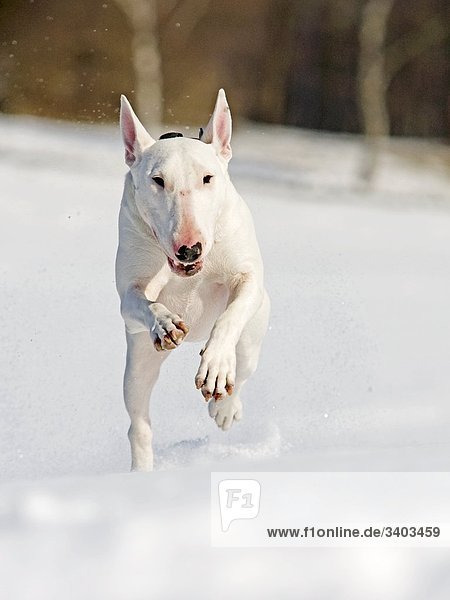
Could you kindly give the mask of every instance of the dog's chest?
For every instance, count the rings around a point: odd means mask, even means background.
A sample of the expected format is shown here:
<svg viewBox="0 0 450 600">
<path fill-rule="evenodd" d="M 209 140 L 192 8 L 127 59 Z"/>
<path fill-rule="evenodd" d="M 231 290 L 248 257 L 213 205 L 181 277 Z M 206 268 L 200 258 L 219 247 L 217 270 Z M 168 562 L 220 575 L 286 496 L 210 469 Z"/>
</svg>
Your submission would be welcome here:
<svg viewBox="0 0 450 600">
<path fill-rule="evenodd" d="M 157 301 L 162 303 L 170 310 L 180 315 L 189 328 L 188 341 L 199 341 L 207 338 L 216 320 L 225 310 L 228 298 L 228 290 L 224 285 L 193 278 L 192 280 L 176 278 L 169 281 L 158 297 Z"/>
</svg>

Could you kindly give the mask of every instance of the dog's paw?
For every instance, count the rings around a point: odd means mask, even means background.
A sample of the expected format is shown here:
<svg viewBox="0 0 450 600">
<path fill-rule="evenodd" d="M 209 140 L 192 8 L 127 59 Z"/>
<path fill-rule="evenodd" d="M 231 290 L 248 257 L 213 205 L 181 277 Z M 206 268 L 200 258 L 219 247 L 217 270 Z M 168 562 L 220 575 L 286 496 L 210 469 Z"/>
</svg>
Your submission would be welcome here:
<svg viewBox="0 0 450 600">
<path fill-rule="evenodd" d="M 153 342 L 154 346 L 157 351 L 171 350 L 179 346 L 185 337 L 189 330 L 186 325 L 178 315 L 172 313 L 165 307 L 161 304 L 157 303 L 153 303 L 148 307 L 153 316 L 153 323 L 150 331 L 150 335 Z"/>
<path fill-rule="evenodd" d="M 201 353 L 202 358 L 195 379 L 196 389 L 200 389 L 206 401 L 213 397 L 217 400 L 219 400 L 228 394 L 232 395 L 235 381 L 236 359 L 235 351 L 234 347 L 230 348 L 224 347 L 219 348 L 211 344 L 204 349 Z"/>
<path fill-rule="evenodd" d="M 242 417 L 242 403 L 238 398 L 228 397 L 221 400 L 216 400 L 212 398 L 209 403 L 208 408 L 210 416 L 214 419 L 219 428 L 220 428 L 224 431 L 229 430 L 234 421 L 239 421 Z"/>
</svg>

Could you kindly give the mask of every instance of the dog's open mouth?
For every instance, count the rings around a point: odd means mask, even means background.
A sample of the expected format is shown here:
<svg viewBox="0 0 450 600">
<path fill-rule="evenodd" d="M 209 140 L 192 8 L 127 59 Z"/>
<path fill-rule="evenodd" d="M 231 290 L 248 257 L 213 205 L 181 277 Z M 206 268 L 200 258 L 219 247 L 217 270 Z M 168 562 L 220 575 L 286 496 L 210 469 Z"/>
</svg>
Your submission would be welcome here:
<svg viewBox="0 0 450 600">
<path fill-rule="evenodd" d="M 186 265 L 172 259 L 172 258 L 168 257 L 168 263 L 172 271 L 176 274 L 182 277 L 189 277 L 194 275 L 198 273 L 202 269 L 203 265 L 203 259 L 196 262 L 192 263 Z"/>
</svg>

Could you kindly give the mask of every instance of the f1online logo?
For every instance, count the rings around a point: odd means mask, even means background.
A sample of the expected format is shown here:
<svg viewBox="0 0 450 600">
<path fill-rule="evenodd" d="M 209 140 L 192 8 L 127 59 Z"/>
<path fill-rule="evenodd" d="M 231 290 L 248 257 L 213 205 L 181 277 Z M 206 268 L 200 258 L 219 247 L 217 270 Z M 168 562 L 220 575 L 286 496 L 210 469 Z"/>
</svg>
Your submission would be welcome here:
<svg viewBox="0 0 450 600">
<path fill-rule="evenodd" d="M 255 480 L 243 479 L 229 480 L 224 480 L 219 483 L 219 499 L 222 529 L 224 532 L 228 531 L 230 525 L 233 520 L 240 519 L 254 519 L 259 513 L 261 489 L 259 482 Z"/>
</svg>

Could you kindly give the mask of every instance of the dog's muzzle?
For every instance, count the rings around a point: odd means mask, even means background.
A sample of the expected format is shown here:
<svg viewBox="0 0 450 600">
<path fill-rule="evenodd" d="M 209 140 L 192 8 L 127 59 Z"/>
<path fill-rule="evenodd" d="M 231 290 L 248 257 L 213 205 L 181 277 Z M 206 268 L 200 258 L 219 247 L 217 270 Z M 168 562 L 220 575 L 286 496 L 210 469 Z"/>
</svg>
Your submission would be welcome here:
<svg viewBox="0 0 450 600">
<path fill-rule="evenodd" d="M 176 260 L 168 257 L 168 262 L 172 271 L 178 275 L 184 277 L 188 277 L 196 274 L 203 268 L 203 260 L 199 260 L 202 253 L 202 242 L 198 242 L 190 247 L 184 245 L 180 246 L 175 254 Z"/>
<path fill-rule="evenodd" d="M 203 260 L 199 260 L 188 264 L 183 264 L 168 257 L 168 263 L 170 268 L 172 272 L 182 277 L 190 277 L 198 273 L 203 267 Z"/>
</svg>

